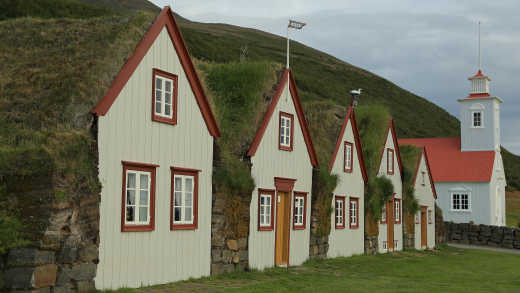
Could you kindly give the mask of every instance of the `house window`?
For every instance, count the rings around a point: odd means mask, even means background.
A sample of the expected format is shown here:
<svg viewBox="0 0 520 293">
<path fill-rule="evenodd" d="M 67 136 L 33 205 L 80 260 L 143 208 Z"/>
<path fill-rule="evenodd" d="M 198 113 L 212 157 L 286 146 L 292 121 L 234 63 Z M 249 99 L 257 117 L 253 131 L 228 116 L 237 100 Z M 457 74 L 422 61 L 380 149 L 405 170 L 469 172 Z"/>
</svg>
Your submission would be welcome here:
<svg viewBox="0 0 520 293">
<path fill-rule="evenodd" d="M 401 207 L 401 200 L 399 199 L 394 199 L 394 208 L 395 222 L 396 224 L 400 224 L 401 222 L 401 215 L 400 211 Z"/>
<path fill-rule="evenodd" d="M 294 197 L 293 218 L 294 216 L 293 223 L 293 229 L 296 230 L 305 229 L 306 217 L 306 193 L 294 192 Z"/>
<path fill-rule="evenodd" d="M 433 223 L 432 214 L 432 210 L 428 210 L 428 224 L 432 224 Z"/>
<path fill-rule="evenodd" d="M 349 201 L 349 211 L 350 227 L 351 229 L 355 229 L 359 227 L 359 199 L 357 198 L 353 198 L 351 197 Z"/>
<path fill-rule="evenodd" d="M 470 211 L 470 195 L 467 193 L 453 193 L 452 196 L 452 211 Z"/>
<path fill-rule="evenodd" d="M 348 173 L 351 173 L 353 169 L 352 165 L 353 151 L 353 144 L 349 142 L 344 142 L 344 171 Z"/>
<path fill-rule="evenodd" d="M 398 249 L 398 240 L 394 240 L 394 249 Z"/>
<path fill-rule="evenodd" d="M 178 76 L 165 72 L 158 69 L 153 69 L 153 81 L 152 114 L 152 120 L 172 124 L 177 124 L 177 90 Z"/>
<path fill-rule="evenodd" d="M 293 151 L 293 131 L 294 127 L 293 118 L 294 116 L 291 114 L 283 112 L 280 112 L 279 131 L 279 149 L 289 151 Z"/>
<path fill-rule="evenodd" d="M 421 181 L 422 186 L 425 186 L 425 180 L 426 174 L 423 170 L 421 174 L 422 174 L 422 183 Z"/>
<path fill-rule="evenodd" d="M 261 189 L 257 192 L 259 193 L 258 202 L 258 230 L 263 231 L 273 230 L 273 226 L 274 205 L 273 201 L 274 197 L 274 190 L 265 190 Z"/>
<path fill-rule="evenodd" d="M 387 149 L 387 173 L 390 175 L 394 174 L 394 150 L 392 149 Z"/>
<path fill-rule="evenodd" d="M 155 177 L 157 165 L 146 164 L 123 161 L 122 200 L 122 205 L 121 222 L 122 226 L 121 230 L 124 232 L 133 231 L 154 231 L 155 192 Z"/>
<path fill-rule="evenodd" d="M 387 241 L 383 241 L 383 249 L 386 250 L 388 249 Z"/>
<path fill-rule="evenodd" d="M 482 128 L 483 126 L 483 122 L 482 117 L 483 119 L 483 115 L 482 111 L 475 111 L 473 112 L 472 113 L 472 119 L 473 123 L 472 124 L 474 128 Z"/>
<path fill-rule="evenodd" d="M 416 224 L 420 224 L 420 212 L 416 214 L 415 217 L 415 222 Z"/>
<path fill-rule="evenodd" d="M 198 173 L 200 170 L 172 167 L 171 170 L 172 181 L 171 208 L 171 224 L 170 226 L 171 230 L 180 230 L 197 229 L 198 219 Z"/>
<path fill-rule="evenodd" d="M 386 203 L 385 203 L 382 208 L 381 217 L 381 224 L 386 224 L 387 220 L 387 212 L 386 214 L 387 210 Z"/>
<path fill-rule="evenodd" d="M 344 229 L 345 227 L 345 197 L 341 196 L 336 196 L 335 201 L 335 228 L 338 229 Z"/>
</svg>

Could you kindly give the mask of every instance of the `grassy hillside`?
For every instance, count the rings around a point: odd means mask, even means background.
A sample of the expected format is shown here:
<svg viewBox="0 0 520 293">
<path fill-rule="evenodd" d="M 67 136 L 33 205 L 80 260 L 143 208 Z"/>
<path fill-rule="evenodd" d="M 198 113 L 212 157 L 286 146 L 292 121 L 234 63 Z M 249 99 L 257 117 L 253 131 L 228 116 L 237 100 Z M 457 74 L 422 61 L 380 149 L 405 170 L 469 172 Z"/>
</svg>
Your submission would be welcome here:
<svg viewBox="0 0 520 293">
<path fill-rule="evenodd" d="M 40 0 L 36 1 L 32 0 L 2 0 L 0 3 L 0 21 L 11 18 L 24 17 L 57 18 L 65 17 L 76 18 L 86 18 L 109 14 L 113 13 L 105 7 L 92 5 L 75 0 Z"/>
</svg>

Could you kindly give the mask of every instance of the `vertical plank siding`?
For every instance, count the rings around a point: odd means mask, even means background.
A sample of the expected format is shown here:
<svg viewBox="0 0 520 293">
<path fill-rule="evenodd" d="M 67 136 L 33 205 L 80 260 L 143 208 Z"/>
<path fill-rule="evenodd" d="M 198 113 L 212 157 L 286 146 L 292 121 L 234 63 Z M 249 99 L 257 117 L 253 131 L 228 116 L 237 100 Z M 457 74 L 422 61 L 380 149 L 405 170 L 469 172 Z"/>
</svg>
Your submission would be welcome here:
<svg viewBox="0 0 520 293">
<path fill-rule="evenodd" d="M 415 192 L 415 196 L 420 206 L 427 206 L 428 210 L 432 212 L 432 223 L 427 222 L 427 248 L 435 248 L 435 200 L 432 188 L 431 189 L 430 181 L 431 179 L 428 171 L 424 154 L 421 154 L 419 166 L 417 172 L 417 176 L 416 181 L 414 186 Z M 414 217 L 415 235 L 415 249 L 422 249 L 421 242 L 421 222 L 417 223 Z M 425 186 L 422 185 L 422 172 L 425 172 Z M 420 219 L 421 212 L 419 208 L 419 210 L 417 213 Z M 428 213 L 425 218 L 428 222 Z"/>
<path fill-rule="evenodd" d="M 250 231 L 248 243 L 249 251 L 249 267 L 256 269 L 261 269 L 274 266 L 275 230 L 269 231 L 258 231 L 258 188 L 267 189 L 276 189 L 274 183 L 274 177 L 280 177 L 296 179 L 293 191 L 307 192 L 306 211 L 306 228 L 302 230 L 294 230 L 292 225 L 293 217 L 294 194 L 290 195 L 290 247 L 289 261 L 290 265 L 299 265 L 308 259 L 309 254 L 311 195 L 312 185 L 312 166 L 302 132 L 292 100 L 289 89 L 289 82 L 287 82 L 279 101 L 269 122 L 262 140 L 255 154 L 251 159 L 252 165 L 251 174 L 256 183 L 256 187 L 252 194 L 250 209 Z M 279 121 L 279 111 L 281 111 L 294 115 L 294 146 L 293 151 L 283 151 L 278 149 Z"/>
<path fill-rule="evenodd" d="M 402 185 L 400 169 L 398 163 L 397 157 L 397 153 L 395 150 L 398 146 L 394 145 L 394 143 L 392 131 L 388 131 L 387 139 L 384 147 L 383 156 L 381 157 L 380 168 L 377 176 L 384 176 L 391 180 L 393 184 L 396 199 L 401 199 L 401 223 L 399 224 L 392 223 L 394 226 L 394 240 L 397 240 L 397 246 L 394 247 L 394 251 L 399 251 L 403 249 L 403 227 L 402 204 Z M 381 224 L 378 220 L 379 229 L 378 242 L 378 248 L 380 253 L 384 253 L 387 251 L 383 249 L 383 241 L 387 241 L 387 225 L 392 224 L 390 223 Z M 390 148 L 394 150 L 394 173 L 391 175 L 387 174 L 387 166 L 386 149 Z"/>
<path fill-rule="evenodd" d="M 100 237 L 99 260 L 95 281 L 97 289 L 114 289 L 124 287 L 140 287 L 205 276 L 210 274 L 210 253 L 213 143 L 213 138 L 208 131 L 189 83 L 168 34 L 164 28 L 106 115 L 99 117 L 98 143 L 99 147 L 99 178 L 102 184 L 100 211 Z M 156 170 L 155 229 L 150 232 L 121 232 L 122 160 L 160 165 Z M 171 166 L 190 168 L 202 170 L 199 174 L 198 213 L 198 226 L 197 230 L 170 231 L 170 214 Z M 178 125 L 171 125 L 152 121 L 151 115 L 152 99 L 152 68 L 157 68 L 178 75 Z"/>
<path fill-rule="evenodd" d="M 337 154 L 333 164 L 332 173 L 338 175 L 338 183 L 333 193 L 335 195 L 345 196 L 345 229 L 335 229 L 335 217 L 331 215 L 331 230 L 329 236 L 329 247 L 327 257 L 350 256 L 356 254 L 363 254 L 364 250 L 364 183 L 360 163 L 359 163 L 352 125 L 350 119 L 344 132 L 340 149 Z M 349 200 L 352 197 L 358 198 L 359 210 L 358 220 L 359 222 L 359 227 L 354 229 L 350 229 L 349 224 L 350 217 Z M 348 173 L 344 172 L 344 141 L 352 143 L 353 150 L 352 155 L 352 173 Z M 331 207 L 334 208 L 334 196 L 331 203 Z"/>
</svg>

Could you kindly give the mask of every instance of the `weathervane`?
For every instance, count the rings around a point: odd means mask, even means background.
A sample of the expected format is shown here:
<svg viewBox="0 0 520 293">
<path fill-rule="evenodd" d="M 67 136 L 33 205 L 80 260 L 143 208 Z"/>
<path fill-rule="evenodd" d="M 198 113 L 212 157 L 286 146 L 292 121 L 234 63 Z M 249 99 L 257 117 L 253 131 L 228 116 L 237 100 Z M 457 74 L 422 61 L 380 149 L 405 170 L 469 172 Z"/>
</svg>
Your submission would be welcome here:
<svg viewBox="0 0 520 293">
<path fill-rule="evenodd" d="M 287 27 L 287 61 L 286 66 L 288 70 L 289 66 L 289 56 L 290 52 L 289 45 L 290 40 L 289 35 L 289 29 L 291 28 L 300 30 L 307 24 L 305 23 L 292 20 L 289 20 L 289 23 Z"/>
</svg>

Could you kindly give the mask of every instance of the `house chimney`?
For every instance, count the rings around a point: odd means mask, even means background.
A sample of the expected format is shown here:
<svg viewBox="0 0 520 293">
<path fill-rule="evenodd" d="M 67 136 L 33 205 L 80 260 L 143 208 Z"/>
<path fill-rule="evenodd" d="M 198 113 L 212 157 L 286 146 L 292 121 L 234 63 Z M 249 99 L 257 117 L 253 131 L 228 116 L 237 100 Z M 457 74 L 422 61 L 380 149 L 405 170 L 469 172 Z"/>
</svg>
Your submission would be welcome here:
<svg viewBox="0 0 520 293">
<path fill-rule="evenodd" d="M 351 95 L 350 107 L 351 105 L 353 108 L 356 107 L 359 101 L 359 97 L 362 91 L 362 89 L 359 89 L 350 91 Z"/>
</svg>

